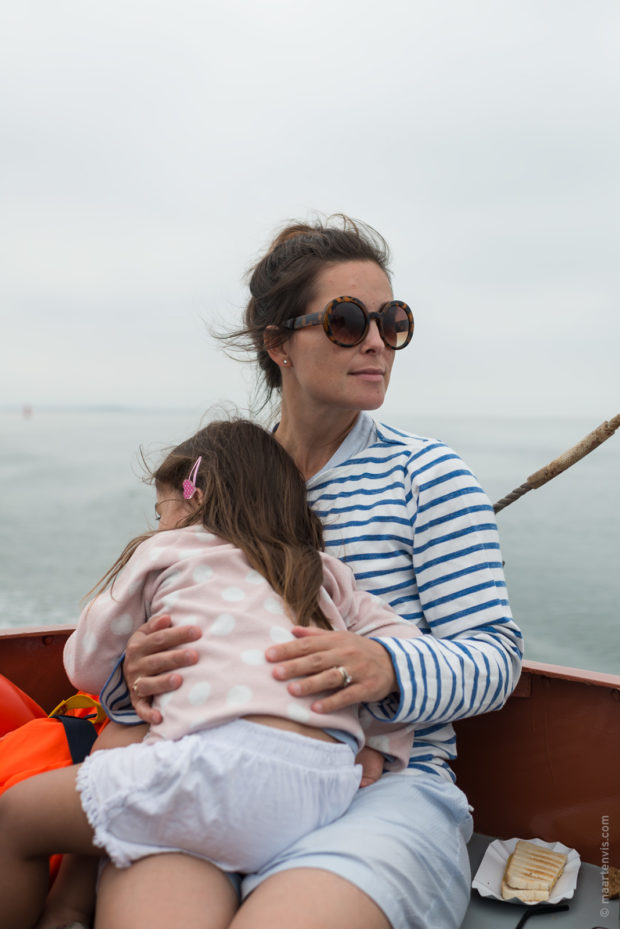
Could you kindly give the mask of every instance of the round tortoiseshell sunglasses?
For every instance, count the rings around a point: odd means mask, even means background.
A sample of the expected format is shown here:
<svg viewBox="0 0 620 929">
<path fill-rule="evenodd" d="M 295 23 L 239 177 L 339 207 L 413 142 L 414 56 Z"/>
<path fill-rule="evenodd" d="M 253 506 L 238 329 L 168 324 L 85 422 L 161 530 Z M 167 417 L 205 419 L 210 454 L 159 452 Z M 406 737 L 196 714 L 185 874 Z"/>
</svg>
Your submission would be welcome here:
<svg viewBox="0 0 620 929">
<path fill-rule="evenodd" d="M 342 347 L 354 347 L 363 341 L 367 334 L 372 320 L 376 320 L 381 338 L 386 346 L 394 350 L 404 349 L 411 340 L 414 329 L 414 323 L 412 311 L 406 303 L 399 301 L 386 302 L 377 312 L 369 312 L 359 299 L 349 296 L 340 296 L 331 301 L 322 311 L 286 320 L 283 324 L 284 328 L 297 329 L 322 324 L 325 332 L 331 341 Z"/>
</svg>

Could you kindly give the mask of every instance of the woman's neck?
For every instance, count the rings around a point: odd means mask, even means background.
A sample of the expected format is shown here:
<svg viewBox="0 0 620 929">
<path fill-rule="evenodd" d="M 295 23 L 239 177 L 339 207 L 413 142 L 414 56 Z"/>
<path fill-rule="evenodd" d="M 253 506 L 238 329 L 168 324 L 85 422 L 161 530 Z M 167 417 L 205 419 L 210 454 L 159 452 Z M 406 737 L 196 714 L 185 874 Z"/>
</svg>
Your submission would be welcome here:
<svg viewBox="0 0 620 929">
<path fill-rule="evenodd" d="M 359 415 L 359 411 L 335 411 L 326 416 L 324 412 L 319 416 L 309 413 L 293 416 L 287 413 L 286 407 L 283 402 L 281 418 L 274 436 L 293 459 L 306 480 L 318 472 L 329 460 L 340 446 L 355 424 Z"/>
</svg>

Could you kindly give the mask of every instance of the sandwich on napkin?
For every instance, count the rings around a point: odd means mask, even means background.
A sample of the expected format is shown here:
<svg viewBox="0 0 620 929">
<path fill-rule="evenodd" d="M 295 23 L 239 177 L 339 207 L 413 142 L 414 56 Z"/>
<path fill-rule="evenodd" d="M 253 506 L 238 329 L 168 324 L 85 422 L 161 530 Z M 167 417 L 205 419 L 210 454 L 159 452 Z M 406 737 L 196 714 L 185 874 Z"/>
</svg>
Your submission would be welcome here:
<svg viewBox="0 0 620 929">
<path fill-rule="evenodd" d="M 517 898 L 525 902 L 536 902 L 548 900 L 552 890 L 563 871 L 567 860 L 567 854 L 555 852 L 525 840 L 519 840 L 516 845 L 506 864 L 501 887 L 503 899 Z"/>
</svg>

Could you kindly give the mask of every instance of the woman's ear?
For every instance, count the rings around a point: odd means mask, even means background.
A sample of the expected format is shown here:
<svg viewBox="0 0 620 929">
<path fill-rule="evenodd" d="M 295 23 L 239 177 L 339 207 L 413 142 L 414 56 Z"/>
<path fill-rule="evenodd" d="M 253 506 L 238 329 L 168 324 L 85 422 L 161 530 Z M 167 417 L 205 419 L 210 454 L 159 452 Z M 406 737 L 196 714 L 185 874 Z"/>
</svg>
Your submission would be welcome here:
<svg viewBox="0 0 620 929">
<path fill-rule="evenodd" d="M 276 326 L 272 325 L 266 327 L 264 334 L 264 348 L 273 362 L 279 367 L 288 365 L 288 340 L 282 341 L 280 333 Z"/>
</svg>

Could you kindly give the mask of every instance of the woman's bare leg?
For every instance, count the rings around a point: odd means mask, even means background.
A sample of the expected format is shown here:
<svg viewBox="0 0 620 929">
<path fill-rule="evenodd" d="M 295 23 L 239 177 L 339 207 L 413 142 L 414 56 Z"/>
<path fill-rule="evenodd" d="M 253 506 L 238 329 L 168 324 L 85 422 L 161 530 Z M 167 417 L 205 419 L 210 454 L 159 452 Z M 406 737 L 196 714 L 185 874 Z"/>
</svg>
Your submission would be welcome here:
<svg viewBox="0 0 620 929">
<path fill-rule="evenodd" d="M 0 925 L 17 929 L 31 929 L 43 910 L 49 882 L 49 869 L 48 856 L 55 852 L 76 852 L 80 854 L 101 854 L 92 844 L 93 832 L 83 811 L 75 784 L 78 765 L 44 773 L 18 783 L 0 797 Z"/>
<path fill-rule="evenodd" d="M 348 881 L 327 871 L 316 869 L 298 868 L 277 873 L 260 884 L 244 902 L 230 925 L 230 929 L 271 929 L 275 926 L 293 926 L 297 929 L 390 929 L 390 924 L 382 911 L 364 892 Z"/>
<path fill-rule="evenodd" d="M 228 929 L 238 905 L 238 896 L 231 882 L 225 874 L 209 862 L 183 854 L 161 854 L 142 859 L 127 869 L 119 870 L 108 864 L 103 872 L 98 889 L 95 929 L 169 929 L 177 926 L 186 929 Z"/>
</svg>

